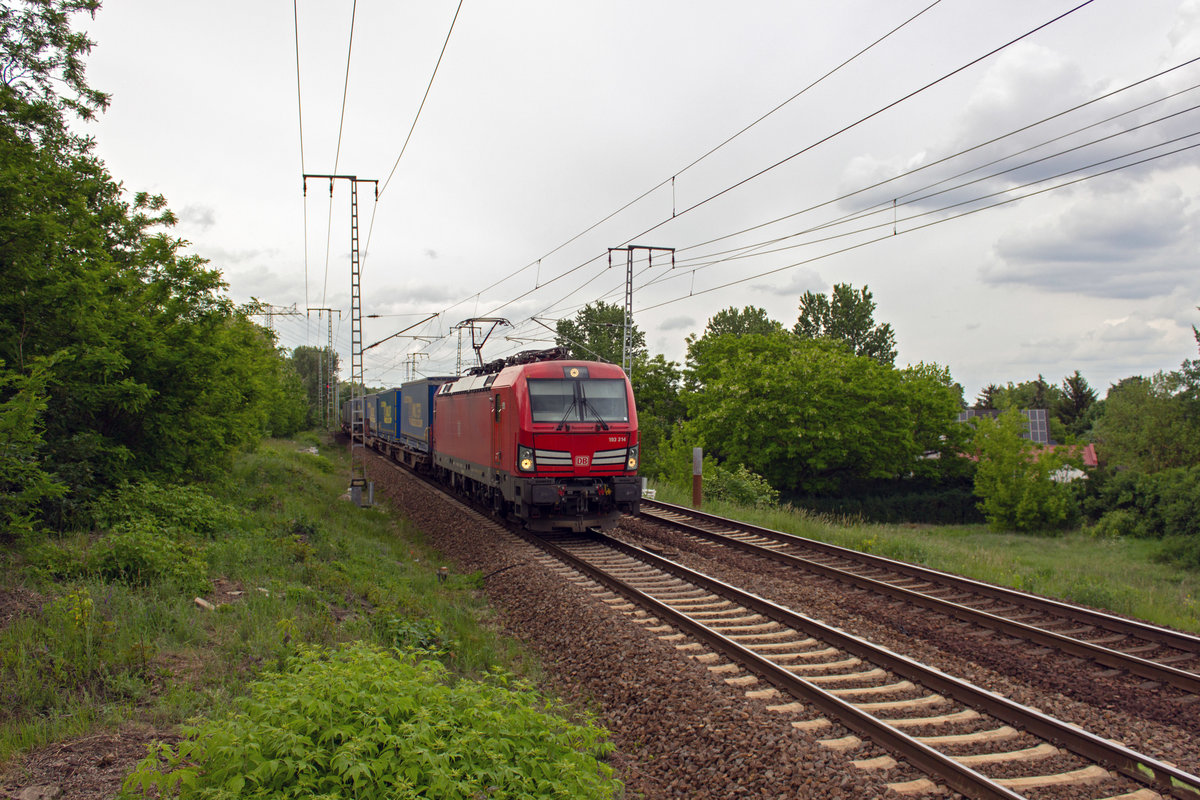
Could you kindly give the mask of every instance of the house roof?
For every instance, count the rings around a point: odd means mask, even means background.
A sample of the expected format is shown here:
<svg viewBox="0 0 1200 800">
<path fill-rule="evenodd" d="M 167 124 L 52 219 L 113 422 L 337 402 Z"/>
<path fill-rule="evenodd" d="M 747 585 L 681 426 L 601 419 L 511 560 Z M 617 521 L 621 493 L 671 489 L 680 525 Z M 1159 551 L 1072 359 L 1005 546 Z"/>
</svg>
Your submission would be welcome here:
<svg viewBox="0 0 1200 800">
<path fill-rule="evenodd" d="M 1054 445 L 1049 435 L 1049 415 L 1047 409 L 1023 409 L 1019 412 L 1026 417 L 1027 425 L 1026 433 L 1021 437 L 1042 445 Z M 964 422 L 977 417 L 997 418 L 1002 411 L 995 409 L 966 409 L 958 414 L 957 421 Z"/>
</svg>

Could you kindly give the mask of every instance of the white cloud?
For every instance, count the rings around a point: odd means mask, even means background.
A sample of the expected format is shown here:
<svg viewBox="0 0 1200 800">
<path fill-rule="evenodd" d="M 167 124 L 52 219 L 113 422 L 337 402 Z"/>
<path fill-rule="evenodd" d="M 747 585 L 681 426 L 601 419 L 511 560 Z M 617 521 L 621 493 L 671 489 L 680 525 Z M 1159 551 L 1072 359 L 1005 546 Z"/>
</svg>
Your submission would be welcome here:
<svg viewBox="0 0 1200 800">
<path fill-rule="evenodd" d="M 216 210 L 209 205 L 185 205 L 178 215 L 179 224 L 193 226 L 205 231 L 213 227 L 216 223 Z"/>
<path fill-rule="evenodd" d="M 1031 339 L 1021 342 L 1018 359 L 1025 359 L 1028 363 L 1044 365 L 1047 377 L 1059 373 L 1066 374 L 1077 367 L 1092 380 L 1100 381 L 1094 386 L 1102 395 L 1107 384 L 1135 374 L 1148 375 L 1159 370 L 1175 369 L 1181 361 L 1191 356 L 1186 342 L 1191 336 L 1191 328 L 1175 320 L 1148 316 L 1139 311 L 1121 319 L 1097 322 L 1094 327 L 1080 329 L 1063 336 L 1048 338 Z"/>
<path fill-rule="evenodd" d="M 1044 117 L 1048 101 L 1055 111 L 1089 98 L 1094 93 L 1085 81 L 1079 67 L 1060 53 L 1037 44 L 1023 41 L 1004 51 L 987 71 L 974 89 L 964 111 L 958 133 L 950 150 L 973 146 L 1014 129 L 1021 123 L 1031 123 Z"/>
<path fill-rule="evenodd" d="M 658 326 L 659 330 L 663 331 L 674 330 L 692 330 L 697 324 L 693 317 L 684 315 L 686 316 L 676 316 L 670 317 L 662 321 Z"/>
<path fill-rule="evenodd" d="M 751 284 L 751 288 L 755 291 L 784 296 L 799 296 L 808 291 L 823 292 L 828 291 L 829 286 L 814 269 L 803 267 L 798 267 L 774 275 L 769 277 L 770 282 L 760 282 Z"/>
<path fill-rule="evenodd" d="M 461 295 L 460 289 L 446 284 L 408 283 L 402 287 L 388 286 L 376 288 L 371 291 L 369 306 L 377 313 L 395 312 L 401 309 L 408 310 L 415 306 L 440 305 L 458 299 Z M 430 313 L 436 310 L 431 308 Z"/>
<path fill-rule="evenodd" d="M 1200 47 L 1200 0 L 1184 0 L 1179 7 L 1176 22 L 1167 35 L 1174 52 L 1191 57 Z"/>
<path fill-rule="evenodd" d="M 1169 295 L 1182 285 L 1199 285 L 1196 254 L 1200 239 L 1194 217 L 1193 203 L 1174 186 L 1136 188 L 1122 194 L 1081 194 L 1075 202 L 1031 229 L 1011 231 L 997 239 L 990 262 L 981 269 L 981 278 L 989 284 L 1022 284 L 1053 292 L 1068 292 L 1097 297 L 1142 298 Z"/>
</svg>

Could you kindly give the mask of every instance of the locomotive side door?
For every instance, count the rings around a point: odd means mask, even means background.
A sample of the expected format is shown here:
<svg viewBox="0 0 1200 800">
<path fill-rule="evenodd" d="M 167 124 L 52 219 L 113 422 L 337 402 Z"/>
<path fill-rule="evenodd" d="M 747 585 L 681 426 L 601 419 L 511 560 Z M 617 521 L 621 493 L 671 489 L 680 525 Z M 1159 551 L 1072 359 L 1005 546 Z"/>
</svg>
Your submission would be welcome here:
<svg viewBox="0 0 1200 800">
<path fill-rule="evenodd" d="M 492 402 L 493 411 L 492 432 L 492 468 L 497 471 L 503 469 L 503 451 L 502 415 L 504 408 L 501 393 L 493 393 Z"/>
</svg>

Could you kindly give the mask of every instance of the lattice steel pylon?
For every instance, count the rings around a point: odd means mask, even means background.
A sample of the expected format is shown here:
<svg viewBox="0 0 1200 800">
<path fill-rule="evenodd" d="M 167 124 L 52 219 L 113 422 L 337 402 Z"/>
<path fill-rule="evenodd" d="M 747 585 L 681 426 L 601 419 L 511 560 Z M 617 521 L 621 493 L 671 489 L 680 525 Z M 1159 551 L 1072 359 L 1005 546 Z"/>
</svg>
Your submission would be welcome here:
<svg viewBox="0 0 1200 800">
<path fill-rule="evenodd" d="M 339 320 L 343 310 L 325 307 L 308 307 L 309 312 L 318 311 L 320 321 L 323 315 L 328 313 L 327 338 L 326 348 L 320 353 L 320 370 L 319 403 L 322 413 L 322 420 L 327 430 L 334 427 L 338 418 L 338 406 L 336 401 L 337 383 L 337 368 L 335 364 L 336 356 L 334 351 L 333 314 L 337 313 Z"/>
<path fill-rule="evenodd" d="M 298 316 L 303 313 L 297 310 L 296 303 L 289 306 L 279 306 L 255 300 L 248 307 L 248 314 L 251 316 L 266 316 L 266 327 L 274 332 L 274 316 Z"/>
<path fill-rule="evenodd" d="M 630 373 L 632 357 L 632 307 L 634 250 L 647 250 L 648 266 L 652 266 L 652 256 L 654 251 L 671 252 L 672 268 L 674 268 L 674 258 L 675 248 L 638 245 L 631 245 L 624 247 L 608 248 L 609 267 L 613 267 L 612 258 L 612 252 L 623 252 L 627 253 L 626 266 L 626 279 L 623 320 L 623 339 L 622 368 L 628 377 Z"/>
<path fill-rule="evenodd" d="M 351 193 L 351 409 L 350 417 L 351 429 L 351 467 L 350 488 L 351 498 L 360 506 L 372 505 L 372 487 L 366 478 L 365 455 L 365 422 L 362 320 L 361 266 L 359 248 L 359 223 L 357 186 L 361 183 L 374 183 L 376 201 L 378 197 L 378 181 L 373 179 L 360 179 L 352 175 L 304 174 L 306 192 L 308 178 L 322 178 L 330 180 L 330 193 L 332 197 L 334 180 L 342 179 L 349 182 Z"/>
<path fill-rule="evenodd" d="M 325 412 L 326 428 L 332 428 L 337 417 L 337 408 L 335 399 L 336 391 L 335 387 L 338 379 L 333 337 L 333 315 L 334 309 L 328 309 L 329 313 L 327 330 L 326 365 L 325 382 L 324 387 L 327 404 Z M 337 309 L 339 320 L 341 311 Z"/>
</svg>

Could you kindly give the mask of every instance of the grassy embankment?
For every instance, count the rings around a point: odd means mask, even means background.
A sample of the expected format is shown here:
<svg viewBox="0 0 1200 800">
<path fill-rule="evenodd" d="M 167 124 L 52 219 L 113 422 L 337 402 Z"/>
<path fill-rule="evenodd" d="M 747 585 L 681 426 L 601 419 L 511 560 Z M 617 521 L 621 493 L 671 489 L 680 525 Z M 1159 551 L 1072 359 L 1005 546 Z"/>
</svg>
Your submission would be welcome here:
<svg viewBox="0 0 1200 800">
<path fill-rule="evenodd" d="M 319 455 L 301 451 L 319 443 L 313 435 L 302 441 L 271 442 L 242 457 L 222 484 L 168 489 L 151 485 L 129 488 L 103 508 L 104 531 L 23 543 L 4 549 L 0 569 L 6 623 L 0 630 L 0 768 L 26 750 L 132 720 L 163 730 L 190 718 L 220 719 L 234 708 L 283 721 L 291 687 L 324 685 L 320 670 L 356 671 L 363 680 L 361 702 L 371 703 L 383 685 L 428 684 L 432 674 L 454 694 L 456 707 L 487 715 L 486 725 L 519 724 L 522 732 L 498 731 L 513 746 L 560 747 L 561 741 L 533 741 L 539 725 L 492 693 L 499 688 L 543 712 L 557 713 L 512 674 L 537 678 L 537 666 L 518 644 L 497 633 L 476 576 L 452 574 L 439 583 L 436 558 L 409 524 L 383 507 L 363 510 L 342 499 L 347 475 L 344 449 L 322 441 Z M 423 648 L 425 663 L 439 661 L 450 671 L 420 675 L 397 661 L 396 676 L 381 676 L 376 648 Z M 391 715 L 393 726 L 411 723 L 431 737 L 423 758 L 444 736 L 420 709 L 371 707 L 370 713 Z M 603 753 L 595 737 L 552 717 L 545 731 L 571 739 L 568 748 Z M 345 676 L 336 700 L 304 697 L 303 702 L 337 706 L 330 725 L 352 724 Z M 323 649 L 349 642 L 362 643 L 345 664 Z M 327 756 L 309 752 L 297 761 L 300 771 Z M 256 688 L 253 708 L 245 704 L 248 686 L 265 676 L 270 679 Z M 299 774 L 266 776 L 275 782 L 311 779 Z M 226 788 L 239 787 L 240 776 L 225 774 Z M 210 611 L 193 601 L 199 595 L 216 606 Z M 284 758 L 270 769 L 290 768 Z M 282 788 L 262 796 L 286 796 Z M 346 770 L 342 760 L 328 771 Z"/>
<path fill-rule="evenodd" d="M 1045 536 L 995 532 L 984 525 L 941 526 L 838 523 L 791 508 L 756 509 L 705 502 L 705 511 L 839 545 L 1146 620 L 1152 623 L 1200 633 L 1200 574 L 1155 561 L 1161 543 L 1151 540 L 1098 538 L 1081 531 Z M 656 486 L 659 500 L 690 506 L 691 493 L 669 486 Z"/>
</svg>

